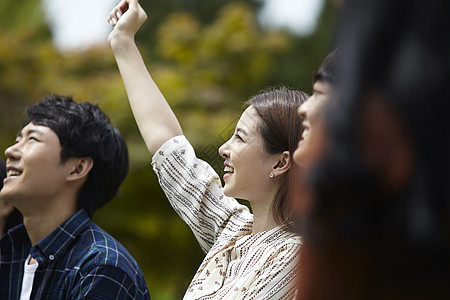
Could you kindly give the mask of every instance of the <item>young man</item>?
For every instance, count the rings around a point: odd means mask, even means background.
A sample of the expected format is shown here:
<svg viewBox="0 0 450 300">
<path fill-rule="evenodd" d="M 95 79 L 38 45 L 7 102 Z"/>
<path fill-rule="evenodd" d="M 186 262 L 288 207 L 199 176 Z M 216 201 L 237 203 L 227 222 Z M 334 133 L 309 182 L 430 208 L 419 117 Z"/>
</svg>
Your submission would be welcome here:
<svg viewBox="0 0 450 300">
<path fill-rule="evenodd" d="M 111 125 L 107 116 L 96 106 L 86 102 L 77 104 L 70 97 L 48 96 L 42 102 L 26 108 L 27 119 L 14 144 L 5 151 L 7 162 L 7 175 L 0 196 L 4 201 L 18 208 L 24 216 L 24 224 L 8 232 L 0 241 L 1 260 L 0 271 L 0 299 L 151 299 L 142 272 L 136 262 L 123 246 L 89 219 L 96 210 L 115 196 L 128 171 L 128 153 L 126 145 L 118 130 Z"/>
</svg>

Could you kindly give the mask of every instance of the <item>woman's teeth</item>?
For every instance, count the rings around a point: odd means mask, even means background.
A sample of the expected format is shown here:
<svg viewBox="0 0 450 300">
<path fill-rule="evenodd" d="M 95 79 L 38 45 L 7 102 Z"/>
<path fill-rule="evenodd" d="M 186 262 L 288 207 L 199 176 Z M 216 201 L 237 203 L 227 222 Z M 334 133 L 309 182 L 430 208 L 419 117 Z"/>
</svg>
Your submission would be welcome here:
<svg viewBox="0 0 450 300">
<path fill-rule="evenodd" d="M 229 166 L 225 166 L 224 171 L 227 172 L 234 172 L 234 168 L 233 168 Z"/>
<path fill-rule="evenodd" d="M 307 139 L 309 135 L 309 131 L 305 130 L 304 130 L 302 134 L 302 139 Z"/>
</svg>

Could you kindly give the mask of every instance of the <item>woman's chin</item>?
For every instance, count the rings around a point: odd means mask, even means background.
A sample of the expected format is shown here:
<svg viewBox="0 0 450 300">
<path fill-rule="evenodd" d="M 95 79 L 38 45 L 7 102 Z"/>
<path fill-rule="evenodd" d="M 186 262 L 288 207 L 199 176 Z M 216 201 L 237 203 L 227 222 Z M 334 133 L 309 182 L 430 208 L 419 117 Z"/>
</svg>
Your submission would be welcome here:
<svg viewBox="0 0 450 300">
<path fill-rule="evenodd" d="M 223 191 L 225 196 L 230 197 L 236 198 L 237 197 L 235 192 L 234 192 L 231 184 L 229 183 L 225 183 L 224 188 L 224 190 Z"/>
<path fill-rule="evenodd" d="M 223 191 L 225 196 L 230 197 L 232 197 L 230 193 L 230 190 L 229 185 L 228 185 L 225 183 Z"/>
</svg>

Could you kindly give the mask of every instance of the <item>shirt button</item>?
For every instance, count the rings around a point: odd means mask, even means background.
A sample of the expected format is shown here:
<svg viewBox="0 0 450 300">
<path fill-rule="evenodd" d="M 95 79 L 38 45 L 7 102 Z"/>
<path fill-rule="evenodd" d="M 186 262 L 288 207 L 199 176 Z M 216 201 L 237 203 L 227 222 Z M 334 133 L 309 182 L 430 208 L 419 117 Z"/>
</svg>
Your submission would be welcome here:
<svg viewBox="0 0 450 300">
<path fill-rule="evenodd" d="M 54 260 L 54 256 L 53 255 L 49 255 L 49 258 L 52 262 Z"/>
</svg>

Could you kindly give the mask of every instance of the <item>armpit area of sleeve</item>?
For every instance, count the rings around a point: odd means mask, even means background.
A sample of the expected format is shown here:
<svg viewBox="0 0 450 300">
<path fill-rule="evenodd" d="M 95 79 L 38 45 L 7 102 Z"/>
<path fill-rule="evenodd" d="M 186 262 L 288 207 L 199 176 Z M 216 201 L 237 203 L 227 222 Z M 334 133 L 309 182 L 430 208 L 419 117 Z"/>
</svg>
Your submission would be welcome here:
<svg viewBox="0 0 450 300">
<path fill-rule="evenodd" d="M 154 169 L 160 166 L 165 159 L 168 154 L 181 147 L 188 145 L 192 147 L 187 139 L 184 135 L 180 135 L 172 138 L 165 142 L 155 153 L 152 158 L 152 162 L 151 163 Z"/>
<path fill-rule="evenodd" d="M 122 270 L 113 266 L 106 265 L 102 266 L 98 266 L 94 268 L 88 273 L 82 276 L 75 285 L 72 291 L 72 299 L 133 299 L 150 299 L 148 291 L 146 287 L 138 287 L 134 281 Z"/>
</svg>

